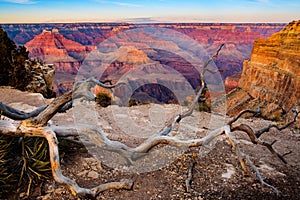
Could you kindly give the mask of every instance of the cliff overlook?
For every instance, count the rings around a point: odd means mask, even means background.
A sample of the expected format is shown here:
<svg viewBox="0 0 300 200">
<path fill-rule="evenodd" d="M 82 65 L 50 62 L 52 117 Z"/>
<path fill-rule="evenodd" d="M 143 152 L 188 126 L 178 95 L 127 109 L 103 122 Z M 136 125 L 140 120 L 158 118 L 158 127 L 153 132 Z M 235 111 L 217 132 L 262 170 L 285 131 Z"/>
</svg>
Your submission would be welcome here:
<svg viewBox="0 0 300 200">
<path fill-rule="evenodd" d="M 246 107 L 253 107 L 261 104 L 268 116 L 272 118 L 278 118 L 279 115 L 284 114 L 292 109 L 295 104 L 299 103 L 300 95 L 300 20 L 289 23 L 283 30 L 282 30 L 272 35 L 266 39 L 259 39 L 255 41 L 250 60 L 245 60 L 243 66 L 243 71 L 237 89 L 228 95 L 228 113 L 233 114 Z"/>
</svg>

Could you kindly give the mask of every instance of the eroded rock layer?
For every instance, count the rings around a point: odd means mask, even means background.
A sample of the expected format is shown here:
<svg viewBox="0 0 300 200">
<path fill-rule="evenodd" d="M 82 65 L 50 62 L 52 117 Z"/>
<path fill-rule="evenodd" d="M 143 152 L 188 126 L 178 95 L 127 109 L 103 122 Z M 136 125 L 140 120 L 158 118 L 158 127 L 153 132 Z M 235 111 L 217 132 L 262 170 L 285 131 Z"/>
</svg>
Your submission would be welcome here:
<svg viewBox="0 0 300 200">
<path fill-rule="evenodd" d="M 259 39 L 255 41 L 250 60 L 244 60 L 243 71 L 238 86 L 240 89 L 233 91 L 228 97 L 229 114 L 234 114 L 242 108 L 260 105 L 262 105 L 265 111 L 265 115 L 270 117 L 277 118 L 289 111 L 299 103 L 300 95 L 300 20 L 291 22 L 282 30 L 272 35 L 266 39 Z M 241 104 L 233 104 L 232 101 L 236 101 L 240 98 L 247 98 L 248 100 Z"/>
</svg>

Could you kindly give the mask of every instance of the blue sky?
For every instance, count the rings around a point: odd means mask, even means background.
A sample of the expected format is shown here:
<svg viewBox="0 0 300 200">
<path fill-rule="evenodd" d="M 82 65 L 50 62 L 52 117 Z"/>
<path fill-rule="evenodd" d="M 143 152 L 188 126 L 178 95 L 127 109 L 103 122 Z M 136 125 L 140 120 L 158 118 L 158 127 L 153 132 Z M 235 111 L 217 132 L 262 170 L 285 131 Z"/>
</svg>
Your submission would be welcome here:
<svg viewBox="0 0 300 200">
<path fill-rule="evenodd" d="M 300 0 L 206 0 L 119 0 L 27 0 L 0 0 L 0 23 L 19 23 L 62 22 L 113 22 L 117 21 L 134 22 L 282 22 L 286 23 L 291 21 L 300 19 Z"/>
</svg>

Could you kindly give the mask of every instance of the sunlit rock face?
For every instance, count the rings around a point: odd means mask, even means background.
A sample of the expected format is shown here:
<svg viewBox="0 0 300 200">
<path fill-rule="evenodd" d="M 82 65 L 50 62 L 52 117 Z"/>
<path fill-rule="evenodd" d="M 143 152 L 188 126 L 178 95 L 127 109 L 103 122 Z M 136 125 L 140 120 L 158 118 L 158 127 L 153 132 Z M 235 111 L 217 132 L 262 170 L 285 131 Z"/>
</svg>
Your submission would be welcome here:
<svg viewBox="0 0 300 200">
<path fill-rule="evenodd" d="M 243 106 L 250 105 L 249 102 L 255 105 L 250 99 L 255 99 L 257 104 L 265 105 L 267 111 L 278 112 L 282 114 L 291 109 L 300 100 L 300 21 L 293 21 L 280 31 L 272 35 L 266 39 L 259 39 L 254 42 L 254 45 L 250 59 L 244 61 L 243 70 L 238 86 L 240 88 L 239 92 L 235 91 L 238 94 L 230 96 L 232 100 L 235 95 L 237 99 L 240 94 L 248 95 L 250 100 Z M 231 106 L 229 111 L 234 113 L 234 105 Z M 268 108 L 267 104 L 273 107 L 272 108 Z"/>
<path fill-rule="evenodd" d="M 57 29 L 52 29 L 51 31 L 43 30 L 43 32 L 35 37 L 30 41 L 25 44 L 25 48 L 26 47 L 30 53 L 30 58 L 39 60 L 44 62 L 48 64 L 54 64 L 56 71 L 59 72 L 76 73 L 80 65 L 86 54 L 86 47 L 77 42 L 67 39 L 59 33 Z"/>
</svg>

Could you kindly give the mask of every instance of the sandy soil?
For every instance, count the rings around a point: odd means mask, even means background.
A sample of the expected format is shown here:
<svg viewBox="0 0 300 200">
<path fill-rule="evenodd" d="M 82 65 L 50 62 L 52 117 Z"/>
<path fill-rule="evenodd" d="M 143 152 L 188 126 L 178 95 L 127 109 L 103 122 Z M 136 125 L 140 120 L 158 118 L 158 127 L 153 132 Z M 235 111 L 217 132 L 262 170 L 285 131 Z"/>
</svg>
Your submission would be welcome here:
<svg viewBox="0 0 300 200">
<path fill-rule="evenodd" d="M 283 131 L 272 130 L 261 137 L 264 141 L 271 142 L 277 140 L 275 147 L 277 151 L 283 153 L 293 151 L 286 158 L 288 164 L 284 164 L 270 153 L 267 149 L 250 143 L 245 134 L 237 133 L 235 135 L 243 152 L 250 156 L 260 171 L 265 181 L 275 187 L 280 191 L 278 195 L 270 188 L 261 185 L 256 176 L 245 177 L 234 152 L 224 137 L 220 137 L 210 148 L 197 148 L 177 150 L 173 148 L 169 149 L 162 146 L 153 149 L 153 154 L 130 167 L 126 166 L 125 161 L 116 154 L 110 154 L 96 148 L 87 147 L 83 145 L 69 144 L 67 148 L 61 143 L 61 161 L 63 174 L 75 180 L 82 187 L 93 187 L 99 184 L 124 179 L 131 179 L 135 182 L 132 190 L 110 190 L 102 193 L 95 199 L 212 199 L 300 199 L 300 135 L 299 130 L 292 127 Z M 58 125 L 63 125 L 75 122 L 95 124 L 111 139 L 120 141 L 130 146 L 136 146 L 152 134 L 163 128 L 166 120 L 184 108 L 177 105 L 158 105 L 152 104 L 128 108 L 113 105 L 107 108 L 101 108 L 93 104 L 85 103 L 77 105 L 67 113 L 55 115 L 51 123 Z M 213 117 L 208 113 L 201 113 L 196 111 L 192 116 L 183 120 L 177 130 L 171 134 L 182 139 L 203 137 L 212 129 L 222 124 L 223 118 L 219 116 Z M 39 95 L 24 93 L 14 90 L 0 87 L 0 101 L 21 109 L 29 110 L 48 102 Z M 52 180 L 50 180 L 33 189 L 31 199 L 80 199 L 77 197 L 73 197 L 69 191 Z M 237 123 L 247 123 L 255 130 L 261 129 L 271 122 L 256 118 L 251 119 L 241 119 Z M 186 182 L 189 166 L 192 161 L 196 161 L 193 170 L 193 176 L 191 184 L 192 190 L 188 192 L 186 188 Z M 19 194 L 6 198 L 11 199 L 27 199 Z M 173 152 L 171 157 L 169 151 Z"/>
</svg>

